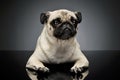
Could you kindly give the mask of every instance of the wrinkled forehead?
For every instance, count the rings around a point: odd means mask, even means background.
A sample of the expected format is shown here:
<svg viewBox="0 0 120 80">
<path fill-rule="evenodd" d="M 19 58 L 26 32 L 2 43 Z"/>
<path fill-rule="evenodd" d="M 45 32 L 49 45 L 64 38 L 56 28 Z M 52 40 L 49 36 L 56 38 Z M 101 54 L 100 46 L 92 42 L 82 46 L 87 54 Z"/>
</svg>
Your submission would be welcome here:
<svg viewBox="0 0 120 80">
<path fill-rule="evenodd" d="M 64 21 L 71 19 L 71 17 L 74 17 L 76 19 L 75 13 L 71 11 L 63 10 L 60 10 L 56 11 L 50 12 L 50 18 L 49 16 L 50 21 L 54 20 L 52 19 L 61 18 L 63 22 Z"/>
</svg>

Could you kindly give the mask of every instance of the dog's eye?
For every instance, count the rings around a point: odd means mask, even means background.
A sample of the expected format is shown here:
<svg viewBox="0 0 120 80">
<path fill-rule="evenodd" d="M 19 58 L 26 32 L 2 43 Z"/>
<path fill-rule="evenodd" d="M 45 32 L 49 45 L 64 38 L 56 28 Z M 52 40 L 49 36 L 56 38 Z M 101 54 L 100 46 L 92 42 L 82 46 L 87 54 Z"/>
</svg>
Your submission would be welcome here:
<svg viewBox="0 0 120 80">
<path fill-rule="evenodd" d="M 53 20 L 53 24 L 56 25 L 60 24 L 61 22 L 60 18 L 56 18 L 58 19 Z"/>
<path fill-rule="evenodd" d="M 77 23 L 76 18 L 75 20 L 72 16 L 71 18 L 71 22 L 74 24 L 76 24 Z"/>
</svg>

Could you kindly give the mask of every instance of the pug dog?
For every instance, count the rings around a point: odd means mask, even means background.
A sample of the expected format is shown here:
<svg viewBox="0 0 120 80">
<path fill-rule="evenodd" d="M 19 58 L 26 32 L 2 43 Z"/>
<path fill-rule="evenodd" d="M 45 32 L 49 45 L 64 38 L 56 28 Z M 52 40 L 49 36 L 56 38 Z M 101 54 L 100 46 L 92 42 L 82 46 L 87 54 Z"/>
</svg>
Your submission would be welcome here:
<svg viewBox="0 0 120 80">
<path fill-rule="evenodd" d="M 81 12 L 74 12 L 69 10 L 63 9 L 58 9 L 60 10 L 50 11 L 49 11 L 45 13 L 41 13 L 40 17 L 40 21 L 44 26 L 44 27 L 41 34 L 38 39 L 37 42 L 36 48 L 34 52 L 29 59 L 26 65 L 26 70 L 29 76 L 32 80 L 37 80 L 37 75 L 36 71 L 50 72 L 49 68 L 44 65 L 44 63 L 48 63 L 50 64 L 52 63 L 57 64 L 69 62 L 74 62 L 74 64 L 71 68 L 70 71 L 76 73 L 80 72 L 84 75 L 83 76 L 81 80 L 85 80 L 84 79 L 88 74 L 88 70 L 85 71 L 84 69 L 88 68 L 89 64 L 88 60 L 87 59 L 83 53 L 81 52 L 79 43 L 78 42 L 75 36 L 76 36 L 78 29 L 78 25 L 81 21 L 82 19 Z"/>
</svg>

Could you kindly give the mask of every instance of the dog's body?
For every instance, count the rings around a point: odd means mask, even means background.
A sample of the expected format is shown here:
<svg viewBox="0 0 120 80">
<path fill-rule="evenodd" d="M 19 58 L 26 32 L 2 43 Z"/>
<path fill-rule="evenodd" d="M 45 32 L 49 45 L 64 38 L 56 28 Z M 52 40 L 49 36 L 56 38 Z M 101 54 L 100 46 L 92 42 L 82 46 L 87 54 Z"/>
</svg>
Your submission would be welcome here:
<svg viewBox="0 0 120 80">
<path fill-rule="evenodd" d="M 88 67 L 89 65 L 88 61 L 81 51 L 80 48 L 79 44 L 76 39 L 75 36 L 77 32 L 78 26 L 77 28 L 77 24 L 81 22 L 80 20 L 81 15 L 77 15 L 77 12 L 74 12 L 62 9 L 63 10 L 58 10 L 51 12 L 41 14 L 41 23 L 44 24 L 44 27 L 42 32 L 38 39 L 36 48 L 34 52 L 30 58 L 29 59 L 26 66 L 29 77 L 33 80 L 37 80 L 37 78 L 35 74 L 35 72 L 32 72 L 28 69 L 39 70 L 46 72 L 49 71 L 49 68 L 45 67 L 44 64 L 45 63 L 52 63 L 57 64 L 69 62 L 75 62 L 74 66 L 70 70 L 76 73 L 79 71 L 79 72 L 83 72 L 82 71 L 84 67 Z M 89 71 L 85 71 L 85 72 L 81 74 L 83 74 L 82 80 L 87 76 L 88 72 Z M 58 17 L 62 19 L 61 20 L 55 21 L 53 20 L 58 19 Z M 77 22 L 73 21 L 73 23 L 71 17 L 73 17 L 76 21 Z"/>
</svg>

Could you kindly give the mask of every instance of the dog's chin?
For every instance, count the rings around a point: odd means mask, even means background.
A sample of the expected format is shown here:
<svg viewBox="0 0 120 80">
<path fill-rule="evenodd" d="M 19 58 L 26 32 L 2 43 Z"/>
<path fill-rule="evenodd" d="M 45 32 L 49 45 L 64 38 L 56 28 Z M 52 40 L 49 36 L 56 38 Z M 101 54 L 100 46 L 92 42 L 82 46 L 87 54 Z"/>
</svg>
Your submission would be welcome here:
<svg viewBox="0 0 120 80">
<path fill-rule="evenodd" d="M 71 36 L 66 34 L 64 35 L 60 36 L 62 37 L 56 37 L 59 39 L 63 40 L 67 40 L 73 37 Z"/>
</svg>

